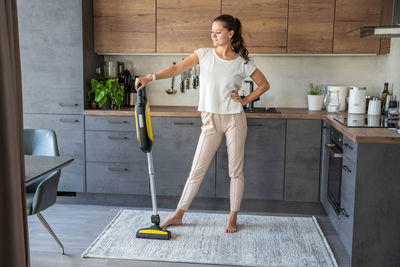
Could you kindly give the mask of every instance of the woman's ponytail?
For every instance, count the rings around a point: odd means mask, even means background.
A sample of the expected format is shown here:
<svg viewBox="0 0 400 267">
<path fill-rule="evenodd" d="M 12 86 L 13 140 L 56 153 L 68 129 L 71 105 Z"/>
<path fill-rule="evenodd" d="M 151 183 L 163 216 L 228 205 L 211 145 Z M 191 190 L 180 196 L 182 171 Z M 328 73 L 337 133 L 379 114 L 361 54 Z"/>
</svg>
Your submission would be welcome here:
<svg viewBox="0 0 400 267">
<path fill-rule="evenodd" d="M 233 16 L 224 14 L 214 19 L 214 21 L 220 21 L 224 23 L 224 27 L 228 29 L 228 31 L 234 30 L 234 34 L 231 40 L 233 50 L 242 57 L 245 61 L 245 63 L 248 63 L 249 59 L 248 52 L 244 44 L 244 40 L 242 36 L 242 29 L 240 20 L 238 18 L 234 18 Z"/>
</svg>

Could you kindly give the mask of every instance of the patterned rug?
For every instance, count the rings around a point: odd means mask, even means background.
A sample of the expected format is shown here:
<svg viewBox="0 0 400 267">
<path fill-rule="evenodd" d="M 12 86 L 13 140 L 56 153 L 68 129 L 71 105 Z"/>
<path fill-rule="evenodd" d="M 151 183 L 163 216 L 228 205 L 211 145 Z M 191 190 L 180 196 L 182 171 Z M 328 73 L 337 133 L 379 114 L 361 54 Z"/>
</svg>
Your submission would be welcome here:
<svg viewBox="0 0 400 267">
<path fill-rule="evenodd" d="M 248 266 L 337 266 L 336 261 L 315 217 L 293 217 L 244 215 L 238 214 L 238 232 L 233 234 L 223 233 L 227 218 L 227 214 L 194 213 L 186 212 L 182 226 L 173 226 L 168 228 L 172 233 L 172 240 L 162 240 L 140 239 L 135 237 L 136 231 L 141 228 L 150 226 L 151 211 L 125 210 L 120 211 L 107 227 L 82 255 L 84 257 L 161 261 Z M 166 219 L 171 213 L 169 212 L 160 212 L 161 219 Z"/>
</svg>

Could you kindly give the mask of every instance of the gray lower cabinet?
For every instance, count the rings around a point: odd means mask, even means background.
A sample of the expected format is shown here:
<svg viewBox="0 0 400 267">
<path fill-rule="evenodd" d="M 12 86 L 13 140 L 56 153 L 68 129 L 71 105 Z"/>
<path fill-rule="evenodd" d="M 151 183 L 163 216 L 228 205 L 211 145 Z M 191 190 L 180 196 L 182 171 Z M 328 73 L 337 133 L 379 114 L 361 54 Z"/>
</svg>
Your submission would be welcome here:
<svg viewBox="0 0 400 267">
<path fill-rule="evenodd" d="M 24 114 L 24 128 L 53 129 L 56 133 L 60 154 L 66 156 L 70 156 L 74 158 L 74 161 L 68 166 L 61 170 L 61 176 L 58 188 L 58 191 L 75 192 L 84 192 L 84 146 L 84 124 L 82 115 L 60 115 L 38 114 Z"/>
<path fill-rule="evenodd" d="M 147 164 L 127 163 L 106 163 L 86 162 L 87 184 L 87 192 L 92 193 L 126 194 L 133 194 L 144 195 L 148 194 L 149 180 Z"/>
<path fill-rule="evenodd" d="M 286 120 L 282 119 L 247 119 L 248 128 L 245 149 L 244 174 L 244 181 L 245 185 L 243 198 L 248 199 L 283 200 L 284 178 L 285 137 Z M 224 140 L 217 152 L 216 197 L 229 198 L 230 182 L 228 167 L 228 157 Z"/>
<path fill-rule="evenodd" d="M 86 162 L 111 162 L 118 163 L 122 162 L 129 163 L 127 162 L 138 163 L 146 163 L 146 156 L 140 149 L 137 141 L 136 132 L 118 131 L 87 131 L 86 129 L 85 134 L 86 156 Z"/>
<path fill-rule="evenodd" d="M 399 176 L 400 168 L 398 161 L 400 157 L 400 144 L 370 143 L 357 143 L 344 136 L 343 141 L 343 152 L 340 207 L 340 214 L 336 214 L 327 199 L 326 193 L 327 185 L 327 160 L 325 146 L 322 150 L 321 173 L 321 201 L 345 248 L 351 259 L 351 266 L 400 266 L 400 256 L 399 252 L 400 244 L 400 210 L 398 206 L 400 202 L 400 196 L 399 192 L 400 184 Z M 329 132 L 324 128 L 323 133 L 323 144 L 329 142 Z M 324 125 L 328 127 L 334 126 Z"/>
<path fill-rule="evenodd" d="M 86 157 L 86 177 L 87 193 L 94 193 L 125 194 L 149 195 L 149 179 L 146 154 L 141 151 L 138 144 L 135 125 L 133 116 L 85 116 L 85 135 Z"/>
<path fill-rule="evenodd" d="M 341 196 L 341 212 L 339 220 L 339 228 L 338 233 L 341 240 L 345 248 L 349 255 L 351 255 L 352 248 L 353 234 L 354 212 L 355 189 L 356 171 L 357 171 L 356 164 L 353 162 L 358 159 L 347 157 L 351 155 L 348 155 L 344 150 L 343 156 L 342 173 Z"/>
<path fill-rule="evenodd" d="M 193 159 L 201 130 L 202 123 L 200 118 L 182 117 L 151 117 L 154 139 L 152 153 L 153 155 L 157 194 L 163 196 L 181 196 L 185 184 L 190 172 Z M 199 190 L 196 196 L 203 197 L 215 197 L 215 160 L 212 159 Z"/>
<path fill-rule="evenodd" d="M 292 201 L 319 202 L 320 159 L 321 147 L 321 120 L 316 120 L 287 119 L 286 138 L 285 176 L 285 182 L 284 199 Z"/>
</svg>

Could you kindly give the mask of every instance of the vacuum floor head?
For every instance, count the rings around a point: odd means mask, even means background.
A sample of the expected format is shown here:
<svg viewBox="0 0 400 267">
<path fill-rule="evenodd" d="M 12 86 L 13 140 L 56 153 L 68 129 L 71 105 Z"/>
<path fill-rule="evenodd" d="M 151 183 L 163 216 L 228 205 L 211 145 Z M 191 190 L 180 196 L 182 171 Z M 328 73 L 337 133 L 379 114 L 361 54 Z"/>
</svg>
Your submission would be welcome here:
<svg viewBox="0 0 400 267">
<path fill-rule="evenodd" d="M 136 236 L 138 238 L 150 239 L 154 239 L 169 240 L 171 237 L 171 232 L 165 229 L 161 228 L 157 225 L 153 225 L 153 226 L 146 228 L 141 229 L 137 231 Z"/>
</svg>

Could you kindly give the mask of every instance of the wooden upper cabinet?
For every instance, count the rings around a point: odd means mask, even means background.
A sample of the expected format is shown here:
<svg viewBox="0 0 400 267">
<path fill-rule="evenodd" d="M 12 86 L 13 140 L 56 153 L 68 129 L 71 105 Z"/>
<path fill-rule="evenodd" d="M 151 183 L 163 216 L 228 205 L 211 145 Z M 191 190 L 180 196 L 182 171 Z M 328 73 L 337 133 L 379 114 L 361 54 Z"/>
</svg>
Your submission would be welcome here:
<svg viewBox="0 0 400 267">
<path fill-rule="evenodd" d="M 335 0 L 289 0 L 288 41 L 288 46 L 287 53 L 302 53 L 306 54 L 319 53 L 332 53 L 333 29 L 335 4 Z"/>
<path fill-rule="evenodd" d="M 157 0 L 157 53 L 190 53 L 201 47 L 212 47 L 211 32 L 212 20 L 216 17 L 220 15 L 220 0 Z"/>
<path fill-rule="evenodd" d="M 256 54 L 269 53 L 286 53 L 287 39 L 287 27 L 288 1 L 282 0 L 222 0 L 222 14 L 229 14 L 241 20 L 244 42 L 250 53 Z"/>
<path fill-rule="evenodd" d="M 155 0 L 93 0 L 94 18 L 94 51 L 98 53 L 155 53 Z"/>
<path fill-rule="evenodd" d="M 360 31 L 356 29 L 362 26 L 375 26 L 380 25 L 381 11 L 381 6 L 382 0 L 336 0 L 336 9 L 334 33 L 334 38 L 333 53 L 379 53 L 380 47 L 380 38 L 360 39 Z"/>
</svg>

